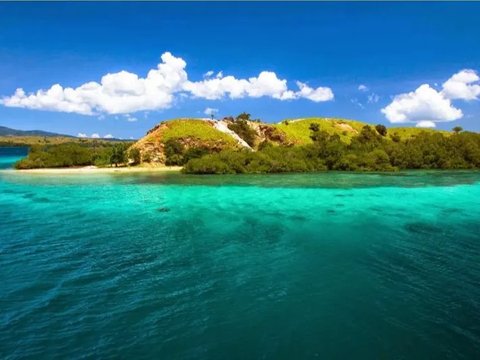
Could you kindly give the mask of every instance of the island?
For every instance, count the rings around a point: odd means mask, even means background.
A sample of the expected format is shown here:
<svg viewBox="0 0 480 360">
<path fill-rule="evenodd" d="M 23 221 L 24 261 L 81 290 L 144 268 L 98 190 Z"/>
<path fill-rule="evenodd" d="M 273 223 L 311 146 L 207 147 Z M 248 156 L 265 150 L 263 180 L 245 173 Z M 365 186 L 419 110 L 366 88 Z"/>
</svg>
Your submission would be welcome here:
<svg viewBox="0 0 480 360">
<path fill-rule="evenodd" d="M 396 127 L 388 128 L 380 124 L 375 125 L 357 121 L 338 118 L 306 118 L 290 119 L 275 123 L 265 123 L 244 112 L 235 117 L 231 116 L 219 120 L 209 119 L 181 118 L 162 122 L 147 132 L 145 136 L 137 141 L 81 139 L 72 137 L 50 138 L 45 137 L 43 141 L 22 142 L 31 148 L 27 157 L 16 163 L 15 168 L 21 170 L 44 169 L 73 169 L 84 172 L 89 170 L 124 171 L 180 170 L 190 174 L 217 174 L 272 173 L 333 171 L 394 171 L 406 169 L 480 169 L 480 134 L 456 127 L 451 131 L 406 127 Z M 8 142 L 0 138 L 3 144 Z"/>
</svg>

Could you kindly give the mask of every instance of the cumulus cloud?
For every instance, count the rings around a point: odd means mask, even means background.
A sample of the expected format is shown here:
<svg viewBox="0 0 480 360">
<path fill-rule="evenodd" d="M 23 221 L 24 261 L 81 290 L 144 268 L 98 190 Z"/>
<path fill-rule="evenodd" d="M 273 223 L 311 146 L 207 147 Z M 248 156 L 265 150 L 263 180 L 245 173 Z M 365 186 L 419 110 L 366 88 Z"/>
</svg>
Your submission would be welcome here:
<svg viewBox="0 0 480 360">
<path fill-rule="evenodd" d="M 480 98 L 480 86 L 479 82 L 480 78 L 474 70 L 466 69 L 455 74 L 444 83 L 442 92 L 445 97 L 451 99 L 474 100 Z"/>
<path fill-rule="evenodd" d="M 135 74 L 124 71 L 104 75 L 99 83 L 95 82 L 88 82 L 76 88 L 66 87 L 56 84 L 47 90 L 39 90 L 35 93 L 28 94 L 22 89 L 17 89 L 13 96 L 4 98 L 2 102 L 5 106 L 29 108 L 30 109 L 47 110 L 90 115 L 97 113 L 119 114 L 145 110 L 167 108 L 172 104 L 175 92 L 182 90 L 182 85 L 187 79 L 187 74 L 184 69 L 186 65 L 182 58 L 177 58 L 167 52 L 161 56 L 162 61 L 157 68 L 150 70 L 145 78 L 140 78 Z"/>
<path fill-rule="evenodd" d="M 464 115 L 461 110 L 453 106 L 450 100 L 441 93 L 431 87 L 427 84 L 423 84 L 413 92 L 406 93 L 395 96 L 390 104 L 381 110 L 389 121 L 393 123 L 398 123 L 413 122 L 413 123 L 434 125 L 435 122 L 455 121 Z"/>
<path fill-rule="evenodd" d="M 236 99 L 248 97 L 257 98 L 265 96 L 280 100 L 288 100 L 307 96 L 299 96 L 300 92 L 295 93 L 287 88 L 287 80 L 279 79 L 274 72 L 267 71 L 263 71 L 256 77 L 252 77 L 248 79 L 238 79 L 233 76 L 224 76 L 220 72 L 215 78 L 207 79 L 197 82 L 187 81 L 184 85 L 184 89 L 195 97 L 211 100 L 215 100 L 220 99 L 226 96 L 232 99 Z M 315 91 L 322 88 L 312 89 L 310 91 Z M 314 96 L 313 95 L 311 101 L 316 101 Z"/>
<path fill-rule="evenodd" d="M 421 121 L 416 124 L 416 127 L 421 128 L 435 128 L 436 126 L 435 122 L 431 121 Z"/>
<path fill-rule="evenodd" d="M 328 101 L 333 99 L 333 91 L 327 87 L 312 88 L 302 82 L 297 82 L 298 92 L 288 89 L 287 80 L 279 78 L 274 72 L 262 71 L 258 76 L 245 79 L 238 79 L 231 75 L 225 76 L 219 71 L 214 78 L 212 69 L 205 74 L 204 79 L 199 81 L 189 81 L 186 69 L 186 62 L 181 58 L 166 52 L 161 56 L 161 61 L 155 69 L 151 69 L 144 78 L 127 71 L 106 74 L 98 82 L 92 81 L 75 88 L 55 84 L 46 90 L 41 89 L 33 93 L 27 93 L 21 88 L 17 89 L 12 96 L 5 97 L 0 101 L 4 106 L 82 114 L 87 115 L 110 114 L 127 114 L 139 111 L 159 110 L 171 107 L 178 95 L 213 100 L 227 97 L 234 99 L 249 97 L 253 98 L 268 97 L 280 100 L 291 100 L 303 98 L 316 102 Z"/>
<path fill-rule="evenodd" d="M 464 69 L 451 76 L 448 80 L 443 83 L 440 92 L 427 84 L 423 84 L 413 92 L 402 94 L 395 96 L 390 104 L 381 110 L 389 121 L 393 123 L 398 123 L 411 122 L 416 123 L 418 127 L 435 127 L 436 122 L 454 121 L 463 117 L 463 111 L 452 104 L 452 100 L 466 100 L 464 101 L 477 100 L 480 98 L 480 78 L 476 71 L 469 69 Z"/>
<path fill-rule="evenodd" d="M 94 139 L 96 139 L 100 138 L 100 135 L 97 133 L 93 133 L 90 137 Z"/>
<path fill-rule="evenodd" d="M 307 84 L 298 81 L 296 83 L 300 90 L 294 93 L 294 98 L 305 98 L 315 102 L 321 102 L 333 100 L 334 95 L 331 89 L 327 87 L 319 87 L 315 89 L 308 86 Z"/>
<path fill-rule="evenodd" d="M 212 108 L 208 107 L 204 110 L 204 114 L 208 116 L 211 116 L 217 114 L 219 110 L 215 108 Z"/>
<path fill-rule="evenodd" d="M 106 134 L 106 136 L 105 134 L 103 138 L 108 139 L 112 139 L 113 137 L 113 135 L 111 134 Z"/>
<path fill-rule="evenodd" d="M 83 133 L 79 133 L 78 132 L 77 137 L 82 138 L 87 138 L 88 137 L 87 134 Z"/>
</svg>

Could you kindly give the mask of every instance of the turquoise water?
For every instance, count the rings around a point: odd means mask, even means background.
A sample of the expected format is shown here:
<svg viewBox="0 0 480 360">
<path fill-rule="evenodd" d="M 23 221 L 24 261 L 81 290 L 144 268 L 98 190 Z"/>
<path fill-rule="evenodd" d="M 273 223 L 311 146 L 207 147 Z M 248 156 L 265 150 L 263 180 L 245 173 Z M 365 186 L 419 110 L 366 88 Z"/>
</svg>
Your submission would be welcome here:
<svg viewBox="0 0 480 360">
<path fill-rule="evenodd" d="M 159 175 L 77 175 L 55 176 L 18 174 L 7 170 L 0 173 L 0 359 L 104 358 L 213 359 L 379 359 L 475 359 L 480 352 L 480 174 L 475 172 L 378 174 L 336 174 L 191 177 L 173 174 Z"/>
</svg>

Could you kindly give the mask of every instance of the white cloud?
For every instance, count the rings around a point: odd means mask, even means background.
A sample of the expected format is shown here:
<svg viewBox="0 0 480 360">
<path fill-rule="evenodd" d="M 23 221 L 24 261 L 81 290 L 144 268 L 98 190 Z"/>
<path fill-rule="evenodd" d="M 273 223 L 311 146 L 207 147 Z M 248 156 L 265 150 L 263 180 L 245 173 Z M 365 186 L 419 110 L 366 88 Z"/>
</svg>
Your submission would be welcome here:
<svg viewBox="0 0 480 360">
<path fill-rule="evenodd" d="M 474 70 L 466 69 L 455 74 L 444 83 L 442 92 L 446 98 L 452 99 L 473 100 L 480 98 L 480 86 L 479 82 L 480 78 Z"/>
<path fill-rule="evenodd" d="M 215 100 L 228 96 L 232 99 L 244 98 L 246 97 L 257 98 L 265 96 L 280 100 L 289 100 L 305 98 L 315 102 L 327 101 L 332 100 L 334 96 L 332 90 L 327 87 L 319 87 L 314 89 L 301 82 L 296 82 L 300 90 L 295 92 L 287 88 L 287 80 L 278 78 L 274 72 L 266 71 L 262 71 L 258 77 L 252 77 L 248 79 L 238 79 L 232 76 L 224 76 L 220 73 L 214 78 L 196 82 L 187 81 L 184 85 L 184 89 L 192 94 L 194 97 Z"/>
<path fill-rule="evenodd" d="M 266 96 L 282 100 L 289 96 L 289 92 L 287 88 L 287 81 L 279 79 L 275 73 L 267 71 L 263 71 L 256 77 L 252 77 L 248 79 L 238 79 L 232 76 L 222 77 L 222 74 L 219 74 L 214 78 L 196 82 L 187 81 L 184 85 L 184 90 L 190 92 L 194 97 L 212 100 L 220 99 L 226 96 L 235 99 L 249 97 L 256 98 Z"/>
<path fill-rule="evenodd" d="M 380 99 L 379 95 L 375 94 L 376 93 L 372 93 L 368 95 L 367 100 L 368 103 L 377 103 L 379 100 Z"/>
<path fill-rule="evenodd" d="M 4 98 L 2 102 L 5 106 L 20 107 L 32 109 L 57 111 L 90 115 L 97 113 L 119 114 L 152 109 L 160 109 L 169 107 L 174 99 L 173 94 L 182 89 L 182 85 L 187 79 L 187 75 L 184 69 L 186 64 L 181 58 L 177 58 L 167 52 L 161 56 L 162 61 L 157 68 L 149 71 L 146 78 L 140 78 L 135 74 L 124 71 L 104 75 L 99 83 L 95 82 L 89 82 L 74 89 L 56 84 L 47 90 L 41 90 L 31 94 L 26 94 L 23 89 L 18 89 L 13 96 Z"/>
<path fill-rule="evenodd" d="M 214 71 L 210 70 L 211 71 L 206 71 L 208 72 L 204 73 L 203 77 L 206 78 L 207 78 L 211 77 L 214 73 Z"/>
<path fill-rule="evenodd" d="M 101 136 L 97 133 L 94 133 L 89 136 L 85 133 L 79 133 L 78 132 L 77 137 L 82 138 L 86 138 L 99 139 L 100 137 Z M 103 138 L 108 139 L 112 138 L 114 137 L 110 134 L 106 134 Z"/>
<path fill-rule="evenodd" d="M 423 84 L 413 92 L 397 95 L 390 104 L 381 110 L 389 121 L 393 123 L 403 123 L 408 122 L 421 123 L 426 121 L 431 122 L 437 122 L 454 121 L 464 116 L 461 110 L 454 107 L 451 103 L 450 99 L 444 97 L 444 95 L 432 88 L 427 84 Z"/>
<path fill-rule="evenodd" d="M 139 111 L 159 110 L 171 107 L 177 96 L 191 96 L 211 100 L 227 97 L 234 99 L 248 97 L 257 98 L 265 96 L 280 100 L 287 100 L 305 98 L 316 102 L 333 100 L 333 91 L 327 87 L 311 88 L 305 84 L 298 82 L 299 90 L 295 92 L 287 88 L 287 80 L 278 78 L 274 72 L 263 71 L 256 77 L 251 77 L 247 79 L 238 79 L 233 76 L 224 76 L 220 70 L 213 79 L 214 71 L 209 71 L 205 74 L 206 78 L 199 81 L 190 81 L 185 69 L 187 64 L 182 58 L 176 57 L 166 51 L 161 57 L 161 61 L 155 69 L 150 70 L 144 78 L 127 71 L 105 74 L 99 82 L 91 81 L 76 88 L 64 87 L 59 84 L 54 84 L 50 89 L 27 93 L 19 87 L 11 97 L 4 97 L 0 102 L 4 106 L 82 114 L 87 115 L 116 114 L 127 114 Z"/>
<path fill-rule="evenodd" d="M 217 114 L 219 110 L 215 108 L 211 108 L 207 107 L 204 111 L 204 114 L 208 116 L 211 116 Z"/>
<path fill-rule="evenodd" d="M 358 87 L 358 90 L 364 92 L 368 91 L 369 89 L 366 85 L 362 84 L 361 83 Z"/>
<path fill-rule="evenodd" d="M 436 126 L 435 122 L 431 121 L 421 121 L 416 124 L 416 127 L 421 128 L 435 128 Z"/>
<path fill-rule="evenodd" d="M 365 109 L 365 107 L 357 98 L 353 98 L 350 100 L 352 104 L 356 105 L 362 109 Z"/>
<path fill-rule="evenodd" d="M 315 89 L 310 87 L 304 83 L 298 81 L 296 83 L 300 90 L 295 93 L 294 96 L 296 98 L 305 98 L 315 102 L 321 102 L 333 100 L 334 95 L 331 89 L 327 87 L 319 87 Z"/>
<path fill-rule="evenodd" d="M 138 121 L 138 118 L 135 117 L 129 114 L 125 114 L 124 116 L 128 122 L 134 122 Z"/>
</svg>

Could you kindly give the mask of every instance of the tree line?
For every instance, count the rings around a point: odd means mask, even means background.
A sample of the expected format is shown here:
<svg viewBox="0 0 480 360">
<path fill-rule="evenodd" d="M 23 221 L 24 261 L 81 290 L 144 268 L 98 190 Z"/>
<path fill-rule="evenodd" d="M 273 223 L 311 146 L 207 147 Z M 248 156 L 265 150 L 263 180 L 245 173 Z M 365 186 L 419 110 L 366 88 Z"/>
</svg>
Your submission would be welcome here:
<svg viewBox="0 0 480 360">
<path fill-rule="evenodd" d="M 28 156 L 15 164 L 16 169 L 49 168 L 53 168 L 83 166 L 88 166 L 92 165 L 101 167 L 108 166 L 120 166 L 128 164 L 135 165 L 140 163 L 140 152 L 136 149 L 129 149 L 131 142 L 110 143 L 102 142 L 76 143 L 70 142 L 70 143 L 43 145 L 37 145 L 30 147 Z"/>
<path fill-rule="evenodd" d="M 332 135 L 319 129 L 318 124 L 312 123 L 310 127 L 312 144 L 301 146 L 287 146 L 277 145 L 267 142 L 261 143 L 257 152 L 245 150 L 240 151 L 228 150 L 189 160 L 184 167 L 184 172 L 198 174 L 258 173 L 309 172 L 330 170 L 347 171 L 394 171 L 404 169 L 480 169 L 480 134 L 469 132 L 463 132 L 460 127 L 454 129 L 454 133 L 450 136 L 446 136 L 440 133 L 423 132 L 411 138 L 404 140 L 397 136 L 386 137 L 387 129 L 382 124 L 375 127 L 367 125 L 353 138 L 349 144 L 342 141 L 338 135 Z"/>
</svg>

